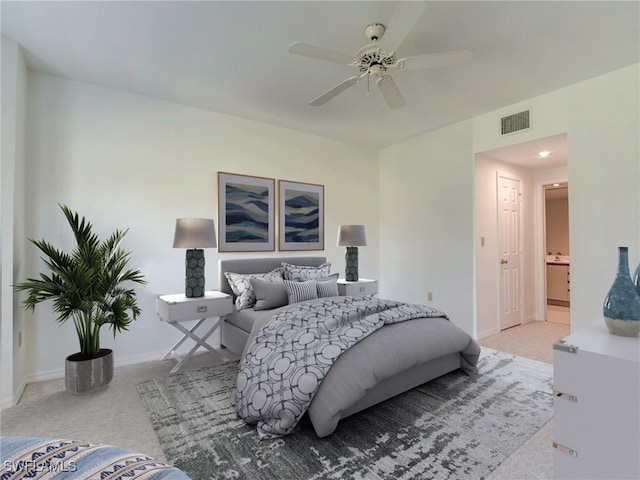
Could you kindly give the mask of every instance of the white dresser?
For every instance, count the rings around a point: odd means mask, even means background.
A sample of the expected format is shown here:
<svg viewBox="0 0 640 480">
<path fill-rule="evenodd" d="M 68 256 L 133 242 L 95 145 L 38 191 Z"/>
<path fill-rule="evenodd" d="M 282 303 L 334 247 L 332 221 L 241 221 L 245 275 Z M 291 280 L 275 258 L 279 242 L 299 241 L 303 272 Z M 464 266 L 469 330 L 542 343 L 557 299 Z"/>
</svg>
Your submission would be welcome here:
<svg viewBox="0 0 640 480">
<path fill-rule="evenodd" d="M 640 479 L 640 337 L 623 337 L 610 334 L 603 320 L 599 320 L 554 344 L 554 479 Z"/>
</svg>

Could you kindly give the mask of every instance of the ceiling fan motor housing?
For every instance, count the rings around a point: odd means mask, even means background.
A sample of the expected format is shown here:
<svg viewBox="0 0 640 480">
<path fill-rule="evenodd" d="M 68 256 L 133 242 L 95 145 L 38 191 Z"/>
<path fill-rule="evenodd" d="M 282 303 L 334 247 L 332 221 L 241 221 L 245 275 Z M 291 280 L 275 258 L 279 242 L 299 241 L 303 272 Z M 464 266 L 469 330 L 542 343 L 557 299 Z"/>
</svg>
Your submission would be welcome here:
<svg viewBox="0 0 640 480">
<path fill-rule="evenodd" d="M 355 64 L 359 69 L 361 73 L 368 73 L 376 76 L 380 76 L 385 72 L 387 68 L 395 63 L 395 57 L 394 53 L 388 53 L 381 50 L 379 46 L 379 41 L 385 33 L 385 27 L 381 24 L 375 23 L 368 25 L 365 29 L 365 34 L 373 43 L 367 45 L 360 49 L 356 55 Z"/>
<path fill-rule="evenodd" d="M 395 64 L 395 53 L 389 53 L 381 50 L 378 43 L 373 43 L 367 45 L 359 50 L 356 56 L 355 64 L 362 73 L 369 72 L 372 66 L 381 66 L 384 70 Z"/>
<path fill-rule="evenodd" d="M 385 28 L 382 24 L 376 23 L 373 24 L 369 24 L 365 29 L 365 34 L 368 39 L 373 42 L 375 41 L 379 41 L 385 33 Z"/>
</svg>

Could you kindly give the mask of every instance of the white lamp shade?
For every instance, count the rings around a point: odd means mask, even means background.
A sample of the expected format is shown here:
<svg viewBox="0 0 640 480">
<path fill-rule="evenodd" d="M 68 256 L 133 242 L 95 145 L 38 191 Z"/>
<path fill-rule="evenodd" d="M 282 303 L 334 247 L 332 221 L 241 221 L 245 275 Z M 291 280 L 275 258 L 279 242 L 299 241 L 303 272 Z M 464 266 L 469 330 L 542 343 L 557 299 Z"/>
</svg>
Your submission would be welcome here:
<svg viewBox="0 0 640 480">
<path fill-rule="evenodd" d="M 340 225 L 338 232 L 337 245 L 350 247 L 355 246 L 367 246 L 365 229 L 364 225 Z"/>
<path fill-rule="evenodd" d="M 217 246 L 214 222 L 212 219 L 193 218 L 180 218 L 176 220 L 175 234 L 173 248 L 212 248 Z"/>
</svg>

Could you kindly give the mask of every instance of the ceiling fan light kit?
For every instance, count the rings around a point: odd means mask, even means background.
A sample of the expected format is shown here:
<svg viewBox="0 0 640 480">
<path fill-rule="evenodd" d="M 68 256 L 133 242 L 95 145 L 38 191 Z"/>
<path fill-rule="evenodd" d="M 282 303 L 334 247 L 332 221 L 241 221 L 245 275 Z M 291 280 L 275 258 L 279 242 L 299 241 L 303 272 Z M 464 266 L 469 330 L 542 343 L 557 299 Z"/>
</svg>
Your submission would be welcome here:
<svg viewBox="0 0 640 480">
<path fill-rule="evenodd" d="M 365 35 L 372 43 L 366 45 L 359 50 L 353 58 L 345 54 L 298 42 L 289 46 L 289 53 L 359 68 L 360 75 L 350 77 L 311 101 L 310 106 L 321 106 L 357 83 L 366 76 L 376 78 L 376 84 L 390 109 L 398 109 L 406 104 L 404 98 L 392 77 L 386 73 L 388 69 L 411 70 L 462 65 L 472 61 L 474 54 L 472 50 L 461 50 L 408 57 L 396 60 L 396 50 L 402 43 L 426 7 L 425 2 L 400 2 L 387 27 L 377 22 L 365 26 Z"/>
</svg>

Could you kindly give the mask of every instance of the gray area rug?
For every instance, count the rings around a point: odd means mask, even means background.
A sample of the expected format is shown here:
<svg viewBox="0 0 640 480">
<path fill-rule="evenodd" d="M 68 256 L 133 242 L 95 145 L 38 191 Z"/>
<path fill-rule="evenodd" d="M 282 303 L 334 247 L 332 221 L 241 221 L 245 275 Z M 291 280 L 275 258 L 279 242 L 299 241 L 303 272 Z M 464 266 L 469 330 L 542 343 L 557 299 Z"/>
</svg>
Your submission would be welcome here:
<svg viewBox="0 0 640 480">
<path fill-rule="evenodd" d="M 484 479 L 513 452 L 552 418 L 552 365 L 491 350 L 480 359 L 480 373 L 470 377 L 460 372 L 453 372 L 343 420 L 333 434 L 323 439 L 317 438 L 306 415 L 291 436 L 260 442 L 254 427 L 236 417 L 233 396 L 237 369 L 237 363 L 227 363 L 139 383 L 137 388 L 168 461 L 183 470 L 195 480 L 214 479 L 469 479 Z"/>
</svg>

